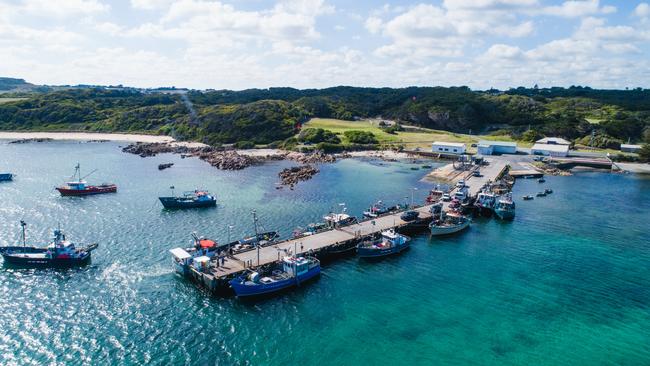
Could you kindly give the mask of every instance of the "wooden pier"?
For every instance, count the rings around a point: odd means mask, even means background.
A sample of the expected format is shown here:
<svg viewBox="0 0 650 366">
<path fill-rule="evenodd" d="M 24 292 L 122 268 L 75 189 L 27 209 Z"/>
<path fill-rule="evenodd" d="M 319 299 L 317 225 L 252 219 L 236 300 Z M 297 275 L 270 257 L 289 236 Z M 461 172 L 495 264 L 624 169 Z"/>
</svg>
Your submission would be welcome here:
<svg viewBox="0 0 650 366">
<path fill-rule="evenodd" d="M 308 253 L 316 255 L 326 254 L 331 248 L 348 247 L 356 245 L 362 238 L 391 229 L 401 230 L 418 227 L 423 227 L 431 221 L 431 204 L 412 208 L 420 213 L 416 222 L 404 222 L 400 217 L 403 211 L 389 214 L 372 219 L 363 220 L 355 224 L 329 230 L 299 238 L 282 241 L 272 245 L 229 256 L 221 263 L 215 260 L 210 262 L 209 269 L 205 272 L 201 272 L 193 268 L 190 269 L 190 276 L 208 289 L 214 291 L 227 287 L 227 282 L 247 269 L 272 264 L 278 261 L 288 252 L 297 254 Z M 476 196 L 485 183 L 499 179 L 506 171 L 507 165 L 504 161 L 488 161 L 490 165 L 472 168 L 457 178 L 464 179 L 469 188 L 470 196 Z M 481 173 L 480 177 L 473 176 L 472 172 L 479 169 Z M 451 193 L 455 192 L 455 188 Z"/>
</svg>

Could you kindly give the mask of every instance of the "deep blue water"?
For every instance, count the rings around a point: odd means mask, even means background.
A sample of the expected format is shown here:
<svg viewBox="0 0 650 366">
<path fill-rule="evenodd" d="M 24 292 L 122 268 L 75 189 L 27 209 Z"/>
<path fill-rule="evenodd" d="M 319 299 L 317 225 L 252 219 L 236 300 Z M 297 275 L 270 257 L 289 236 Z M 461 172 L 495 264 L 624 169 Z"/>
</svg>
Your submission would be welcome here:
<svg viewBox="0 0 650 366">
<path fill-rule="evenodd" d="M 0 142 L 0 169 L 18 174 L 15 183 L 0 183 L 0 245 L 15 244 L 19 238 L 19 220 L 28 221 L 28 240 L 37 244 L 46 240 L 59 222 L 70 238 L 81 243 L 100 242 L 91 265 L 80 269 L 35 271 L 0 268 L 0 364 L 251 364 L 255 365 L 299 363 L 337 365 L 358 364 L 583 365 L 606 364 L 650 364 L 650 180 L 631 175 L 582 172 L 570 177 L 548 177 L 544 186 L 531 179 L 516 183 L 517 217 L 512 223 L 479 218 L 466 233 L 446 238 L 415 237 L 412 248 L 398 257 L 369 264 L 352 257 L 325 265 L 319 280 L 285 295 L 254 303 L 242 303 L 236 299 L 210 296 L 172 273 L 168 249 L 187 243 L 193 231 L 225 242 L 232 224 L 232 239 L 251 232 L 250 210 L 256 209 L 266 229 L 276 229 L 287 237 L 295 227 L 314 221 L 343 201 L 355 215 L 379 198 L 389 203 L 410 200 L 410 188 L 418 188 L 414 196 L 421 201 L 430 185 L 419 182 L 425 171 L 410 171 L 411 164 L 352 159 L 321 166 L 321 173 L 292 190 L 276 190 L 277 173 L 292 162 L 274 162 L 235 172 L 219 171 L 198 160 L 166 155 L 145 159 L 120 152 L 116 143 L 86 144 L 57 142 L 37 144 L 9 145 Z M 99 168 L 88 180 L 94 182 L 113 181 L 119 185 L 118 194 L 81 198 L 61 198 L 52 188 L 69 177 L 77 160 L 86 172 Z M 218 195 L 219 206 L 213 210 L 163 212 L 156 196 L 168 193 L 170 184 L 181 190 L 203 187 Z M 518 197 L 540 190 L 540 186 L 554 188 L 555 194 L 528 202 Z M 157 164 L 170 161 L 176 163 L 171 169 L 158 172 Z"/>
</svg>

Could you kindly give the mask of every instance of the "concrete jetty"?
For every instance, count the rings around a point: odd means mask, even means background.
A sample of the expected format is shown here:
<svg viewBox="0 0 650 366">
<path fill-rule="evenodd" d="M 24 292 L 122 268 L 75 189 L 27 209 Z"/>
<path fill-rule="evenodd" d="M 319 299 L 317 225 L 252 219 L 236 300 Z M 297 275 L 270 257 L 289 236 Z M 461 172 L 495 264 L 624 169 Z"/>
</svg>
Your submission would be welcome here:
<svg viewBox="0 0 650 366">
<path fill-rule="evenodd" d="M 310 253 L 315 255 L 326 254 L 329 249 L 338 247 L 355 245 L 364 237 L 382 232 L 391 229 L 407 229 L 417 225 L 422 226 L 431 221 L 430 204 L 412 208 L 420 213 L 417 222 L 406 222 L 400 218 L 403 211 L 389 214 L 372 219 L 364 220 L 356 224 L 333 229 L 300 238 L 285 240 L 269 246 L 229 256 L 221 264 L 211 260 L 208 270 L 201 272 L 191 267 L 188 275 L 208 289 L 214 291 L 227 287 L 227 282 L 247 269 L 272 264 L 280 260 L 286 252 L 301 254 Z M 489 165 L 477 166 L 460 174 L 458 179 L 465 179 L 465 183 L 469 186 L 469 192 L 471 196 L 477 195 L 482 187 L 489 181 L 494 181 L 498 179 L 505 173 L 507 165 L 504 161 L 496 160 L 487 160 Z M 473 170 L 480 170 L 481 176 L 473 176 Z M 455 192 L 455 187 L 451 194 Z"/>
</svg>

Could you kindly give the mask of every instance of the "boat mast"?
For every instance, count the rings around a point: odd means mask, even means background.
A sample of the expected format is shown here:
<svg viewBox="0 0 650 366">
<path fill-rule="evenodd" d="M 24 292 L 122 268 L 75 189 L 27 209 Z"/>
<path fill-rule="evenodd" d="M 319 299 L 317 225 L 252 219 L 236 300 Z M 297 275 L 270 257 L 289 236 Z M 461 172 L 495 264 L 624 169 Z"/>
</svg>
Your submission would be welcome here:
<svg viewBox="0 0 650 366">
<path fill-rule="evenodd" d="M 258 225 L 257 221 L 258 221 L 257 217 L 256 212 L 254 209 L 252 212 L 254 224 L 255 240 L 256 245 L 257 249 L 257 264 L 259 267 L 260 263 L 260 247 L 259 242 Z"/>
<path fill-rule="evenodd" d="M 25 228 L 27 224 L 22 220 L 21 219 L 20 224 L 22 228 L 22 237 L 24 253 L 26 253 L 26 241 Z"/>
</svg>

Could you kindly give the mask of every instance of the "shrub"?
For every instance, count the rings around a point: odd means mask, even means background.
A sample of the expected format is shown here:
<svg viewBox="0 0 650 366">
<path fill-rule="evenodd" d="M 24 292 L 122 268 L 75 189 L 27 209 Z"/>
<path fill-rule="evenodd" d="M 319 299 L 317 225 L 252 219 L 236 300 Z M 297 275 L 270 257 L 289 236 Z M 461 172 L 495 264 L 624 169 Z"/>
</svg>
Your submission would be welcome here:
<svg viewBox="0 0 650 366">
<path fill-rule="evenodd" d="M 298 140 L 302 142 L 311 143 L 315 143 L 326 142 L 336 144 L 340 143 L 340 138 L 330 131 L 319 128 L 308 128 L 301 131 L 298 136 Z"/>
<path fill-rule="evenodd" d="M 378 142 L 374 134 L 367 131 L 352 130 L 344 132 L 344 134 L 348 141 L 353 144 L 377 144 Z"/>
</svg>

